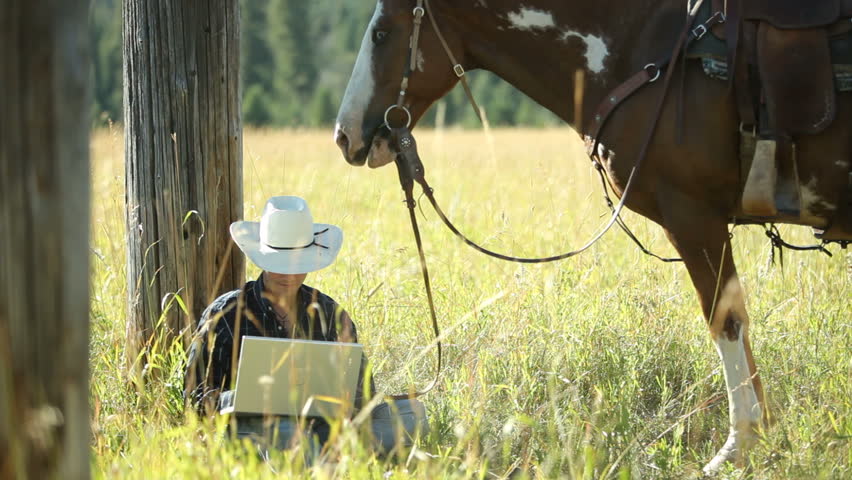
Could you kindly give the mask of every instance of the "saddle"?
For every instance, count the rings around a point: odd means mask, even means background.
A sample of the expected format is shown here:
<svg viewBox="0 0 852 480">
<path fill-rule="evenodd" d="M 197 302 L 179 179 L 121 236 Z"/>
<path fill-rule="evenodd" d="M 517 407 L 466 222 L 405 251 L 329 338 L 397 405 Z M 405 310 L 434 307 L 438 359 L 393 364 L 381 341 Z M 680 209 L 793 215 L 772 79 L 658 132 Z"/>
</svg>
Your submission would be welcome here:
<svg viewBox="0 0 852 480">
<path fill-rule="evenodd" d="M 780 213 L 798 217 L 800 210 L 799 182 L 796 164 L 796 137 L 821 133 L 833 122 L 836 112 L 836 92 L 829 37 L 852 30 L 852 0 L 712 0 L 713 12 L 726 12 L 726 22 L 714 28 L 714 33 L 726 42 L 728 53 L 728 78 L 733 83 L 741 124 L 741 151 L 753 157 L 742 161 L 748 167 L 742 199 L 742 211 L 749 216 L 771 218 Z M 847 208 L 847 216 L 846 237 L 852 232 L 852 214 Z"/>
</svg>

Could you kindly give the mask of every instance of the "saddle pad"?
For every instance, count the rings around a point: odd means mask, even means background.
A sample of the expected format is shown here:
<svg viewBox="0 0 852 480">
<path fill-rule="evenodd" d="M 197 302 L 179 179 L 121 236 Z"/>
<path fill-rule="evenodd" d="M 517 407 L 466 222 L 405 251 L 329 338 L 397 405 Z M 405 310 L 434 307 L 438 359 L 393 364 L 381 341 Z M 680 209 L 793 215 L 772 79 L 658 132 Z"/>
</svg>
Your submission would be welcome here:
<svg viewBox="0 0 852 480">
<path fill-rule="evenodd" d="M 770 118 L 775 130 L 792 134 L 817 134 L 832 123 L 836 110 L 834 82 L 827 34 L 822 29 L 782 30 L 762 22 L 758 28 L 757 55 L 761 81 Z"/>
<path fill-rule="evenodd" d="M 742 0 L 743 18 L 749 20 L 761 20 L 769 23 L 778 28 L 787 29 L 795 29 L 827 26 L 840 18 L 840 0 Z"/>
</svg>

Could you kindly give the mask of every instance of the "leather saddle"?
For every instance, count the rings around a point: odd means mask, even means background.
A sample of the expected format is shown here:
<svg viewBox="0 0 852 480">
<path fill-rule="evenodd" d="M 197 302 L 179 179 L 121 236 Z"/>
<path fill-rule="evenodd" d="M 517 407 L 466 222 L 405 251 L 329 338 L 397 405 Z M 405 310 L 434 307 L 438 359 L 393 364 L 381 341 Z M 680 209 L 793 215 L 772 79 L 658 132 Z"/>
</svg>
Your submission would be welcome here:
<svg viewBox="0 0 852 480">
<path fill-rule="evenodd" d="M 727 21 L 713 29 L 714 33 L 726 42 L 728 53 L 729 79 L 733 84 L 744 137 L 750 134 L 754 138 L 743 141 L 753 153 L 742 198 L 742 210 L 749 216 L 770 218 L 782 213 L 798 217 L 800 205 L 795 146 L 796 137 L 821 133 L 833 122 L 836 114 L 836 92 L 829 39 L 831 35 L 852 31 L 852 0 L 712 0 L 712 11 L 725 13 Z M 852 216 L 848 210 L 844 216 Z"/>
<path fill-rule="evenodd" d="M 743 46 L 756 54 L 756 64 L 763 96 L 769 115 L 770 128 L 781 134 L 817 134 L 832 124 L 836 111 L 834 79 L 830 54 L 829 28 L 845 19 L 845 24 L 852 24 L 849 19 L 852 15 L 852 0 L 740 0 L 742 9 L 740 19 L 728 17 L 728 21 L 742 24 L 743 32 L 749 30 L 754 39 L 743 36 L 755 44 Z"/>
</svg>

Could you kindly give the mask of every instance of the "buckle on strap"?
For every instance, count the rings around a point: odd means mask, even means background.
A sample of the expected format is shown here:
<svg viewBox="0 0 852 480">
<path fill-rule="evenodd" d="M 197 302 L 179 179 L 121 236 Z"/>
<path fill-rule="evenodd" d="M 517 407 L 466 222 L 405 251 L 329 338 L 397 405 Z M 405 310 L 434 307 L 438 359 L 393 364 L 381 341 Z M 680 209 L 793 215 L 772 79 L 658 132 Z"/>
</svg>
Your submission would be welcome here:
<svg viewBox="0 0 852 480">
<path fill-rule="evenodd" d="M 694 40 L 699 40 L 708 32 L 708 28 L 703 24 L 700 24 L 695 28 L 691 30 L 692 36 L 696 39 Z"/>
<path fill-rule="evenodd" d="M 721 24 L 726 22 L 727 18 L 724 12 L 720 11 L 717 11 L 710 16 L 705 22 L 692 29 L 691 33 L 695 40 L 699 40 L 706 35 L 709 30 L 708 25 L 712 26 L 717 24 Z"/>
<path fill-rule="evenodd" d="M 457 76 L 457 77 L 461 77 L 465 75 L 465 71 L 461 64 L 457 64 L 453 66 L 453 70 Z"/>
</svg>

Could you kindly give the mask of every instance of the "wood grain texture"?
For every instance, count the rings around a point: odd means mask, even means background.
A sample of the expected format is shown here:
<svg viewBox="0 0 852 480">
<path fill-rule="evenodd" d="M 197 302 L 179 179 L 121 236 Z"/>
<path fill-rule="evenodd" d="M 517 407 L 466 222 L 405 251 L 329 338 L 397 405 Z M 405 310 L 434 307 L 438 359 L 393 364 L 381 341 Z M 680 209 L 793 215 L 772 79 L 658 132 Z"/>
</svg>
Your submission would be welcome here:
<svg viewBox="0 0 852 480">
<path fill-rule="evenodd" d="M 88 285 L 89 185 L 90 66 L 87 27 L 88 2 L 81 0 L 7 0 L 0 3 L 0 85 L 4 93 L 0 117 L 0 366 L 0 478 L 89 478 L 88 343 L 89 289 Z"/>
<path fill-rule="evenodd" d="M 187 341 L 203 308 L 220 293 L 238 287 L 244 278 L 244 259 L 238 250 L 231 254 L 230 223 L 242 218 L 242 144 L 239 93 L 239 2 L 235 0 L 193 0 L 174 2 L 163 0 L 124 0 L 124 104 L 128 249 L 128 316 L 127 320 L 128 360 L 134 361 L 155 332 L 156 323 L 175 293 L 181 295 L 190 315 L 183 314 L 177 303 L 170 306 L 159 331 L 167 341 L 180 335 Z"/>
</svg>

